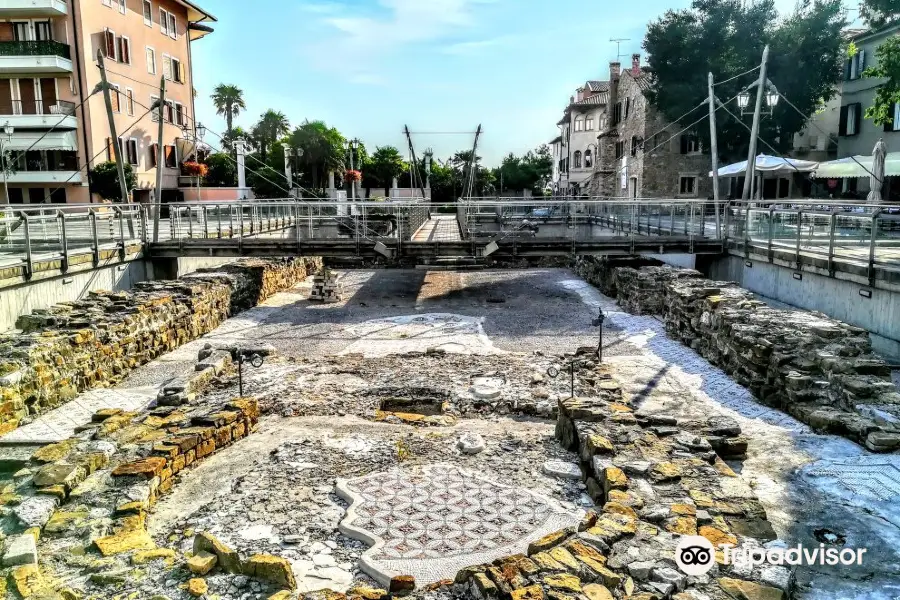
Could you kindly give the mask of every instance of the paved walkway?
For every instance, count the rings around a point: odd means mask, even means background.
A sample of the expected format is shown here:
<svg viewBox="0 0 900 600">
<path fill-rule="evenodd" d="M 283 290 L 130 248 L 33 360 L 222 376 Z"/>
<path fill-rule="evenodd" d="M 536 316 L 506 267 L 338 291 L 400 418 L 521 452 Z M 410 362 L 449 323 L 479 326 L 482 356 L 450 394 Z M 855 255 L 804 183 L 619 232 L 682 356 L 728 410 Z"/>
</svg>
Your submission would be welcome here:
<svg viewBox="0 0 900 600">
<path fill-rule="evenodd" d="M 455 215 L 432 215 L 414 235 L 411 241 L 418 242 L 446 242 L 461 241 L 461 237 L 457 220 Z"/>
</svg>

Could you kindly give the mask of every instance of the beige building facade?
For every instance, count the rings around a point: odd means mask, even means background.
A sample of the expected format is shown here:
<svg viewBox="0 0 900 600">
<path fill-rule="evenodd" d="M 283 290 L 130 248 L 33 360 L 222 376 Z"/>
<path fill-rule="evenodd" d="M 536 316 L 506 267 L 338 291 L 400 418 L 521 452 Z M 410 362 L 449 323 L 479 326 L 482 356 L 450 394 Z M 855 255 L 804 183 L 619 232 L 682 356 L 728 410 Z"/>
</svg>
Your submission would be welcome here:
<svg viewBox="0 0 900 600">
<path fill-rule="evenodd" d="M 103 93 L 93 93 L 101 79 L 96 52 L 103 54 L 110 85 L 114 87 L 111 97 L 117 135 L 120 140 L 123 160 L 131 164 L 139 183 L 132 196 L 139 201 L 148 201 L 156 184 L 156 168 L 163 168 L 162 191 L 177 193 L 181 162 L 194 151 L 190 140 L 195 127 L 191 43 L 212 31 L 205 23 L 216 20 L 208 13 L 185 0 L 1 0 L 0 5 L 0 139 L 6 158 L 4 193 L 0 201 L 14 204 L 99 202 L 101 197 L 91 193 L 88 170 L 115 157 Z M 159 96 L 160 78 L 166 78 L 166 99 L 162 150 L 157 147 L 158 120 L 148 109 Z"/>
</svg>

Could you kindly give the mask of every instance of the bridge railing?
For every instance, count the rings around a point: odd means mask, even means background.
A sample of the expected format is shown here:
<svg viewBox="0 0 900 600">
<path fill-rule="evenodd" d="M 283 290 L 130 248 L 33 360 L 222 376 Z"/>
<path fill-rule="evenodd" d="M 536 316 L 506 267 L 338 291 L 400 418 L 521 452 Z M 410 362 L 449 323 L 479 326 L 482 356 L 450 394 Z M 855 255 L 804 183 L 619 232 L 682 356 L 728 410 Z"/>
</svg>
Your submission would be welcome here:
<svg viewBox="0 0 900 600">
<path fill-rule="evenodd" d="M 146 239 L 146 215 L 140 205 L 12 205 L 0 206 L 0 268 L 21 268 L 22 276 L 31 277 L 37 268 L 48 264 L 53 268 L 57 263 L 61 272 L 66 272 L 71 264 L 92 263 L 95 267 L 115 256 L 124 259 L 127 254 L 140 252 Z"/>
</svg>

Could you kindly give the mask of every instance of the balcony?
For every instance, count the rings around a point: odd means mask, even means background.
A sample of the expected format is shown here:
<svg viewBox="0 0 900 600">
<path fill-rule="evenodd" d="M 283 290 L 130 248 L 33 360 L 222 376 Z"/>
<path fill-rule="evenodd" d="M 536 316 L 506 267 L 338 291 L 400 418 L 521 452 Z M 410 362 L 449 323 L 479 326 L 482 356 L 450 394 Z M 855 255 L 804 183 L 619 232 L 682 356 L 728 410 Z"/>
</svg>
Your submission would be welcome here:
<svg viewBox="0 0 900 600">
<path fill-rule="evenodd" d="M 73 70 L 69 45 L 60 42 L 49 40 L 33 41 L 6 41 L 0 42 L 0 72 L 7 74 L 71 74 Z"/>
<path fill-rule="evenodd" d="M 16 158 L 10 166 L 10 171 L 7 175 L 8 183 L 48 184 L 81 183 L 83 179 L 82 173 L 78 167 L 78 161 L 75 152 L 71 151 L 50 150 L 42 151 L 29 150 L 23 153 L 15 154 Z"/>
<path fill-rule="evenodd" d="M 63 0 L 3 0 L 0 4 L 0 18 L 26 18 L 49 17 L 59 17 L 67 15 L 67 3 Z"/>
<path fill-rule="evenodd" d="M 77 120 L 75 116 L 75 104 L 67 101 L 40 100 L 24 103 L 20 100 L 11 100 L 0 98 L 0 127 L 7 122 L 15 128 L 37 129 L 53 127 L 58 130 L 75 129 L 77 125 Z"/>
</svg>

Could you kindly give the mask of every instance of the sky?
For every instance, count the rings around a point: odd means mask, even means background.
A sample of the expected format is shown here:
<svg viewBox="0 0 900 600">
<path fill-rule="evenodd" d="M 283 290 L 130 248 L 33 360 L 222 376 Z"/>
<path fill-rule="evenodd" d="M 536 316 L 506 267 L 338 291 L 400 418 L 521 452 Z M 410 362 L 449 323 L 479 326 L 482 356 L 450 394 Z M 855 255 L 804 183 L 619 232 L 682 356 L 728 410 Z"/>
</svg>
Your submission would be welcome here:
<svg viewBox="0 0 900 600">
<path fill-rule="evenodd" d="M 220 134 L 226 127 L 208 98 L 218 83 L 235 84 L 243 90 L 247 109 L 235 122 L 248 129 L 266 109 L 280 110 L 295 127 L 305 120 L 323 120 L 350 138 L 360 138 L 371 153 L 376 146 L 393 145 L 408 153 L 403 128 L 409 126 L 418 156 L 430 146 L 438 159 L 472 147 L 476 126 L 483 126 L 478 153 L 489 167 L 497 164 L 508 153 L 522 154 L 552 139 L 558 132 L 555 125 L 574 90 L 590 79 L 608 79 L 610 61 L 615 60 L 618 46 L 609 39 L 621 37 L 621 62 L 630 65 L 632 53 L 640 52 L 646 25 L 670 8 L 686 8 L 691 0 L 645 0 L 584 2 L 580 0 L 252 0 L 195 0 L 218 18 L 214 33 L 194 43 L 192 50 L 197 115 L 202 123 Z M 795 0 L 775 0 L 779 10 L 791 10 Z M 209 135 L 206 140 L 215 146 L 218 138 Z M 450 135 L 436 132 L 465 132 Z"/>
</svg>

